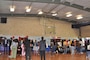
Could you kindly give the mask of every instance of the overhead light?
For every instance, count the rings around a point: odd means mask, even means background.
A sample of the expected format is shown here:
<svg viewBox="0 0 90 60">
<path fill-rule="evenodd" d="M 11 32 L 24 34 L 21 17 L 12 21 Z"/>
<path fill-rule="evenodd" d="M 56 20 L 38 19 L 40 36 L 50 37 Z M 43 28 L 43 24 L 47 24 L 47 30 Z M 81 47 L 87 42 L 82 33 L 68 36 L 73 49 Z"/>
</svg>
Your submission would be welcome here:
<svg viewBox="0 0 90 60">
<path fill-rule="evenodd" d="M 15 6 L 13 5 L 11 6 L 10 7 L 10 12 L 14 12 L 15 10 Z"/>
<path fill-rule="evenodd" d="M 42 10 L 38 10 L 39 12 L 38 13 L 39 15 L 43 14 L 43 11 Z"/>
<path fill-rule="evenodd" d="M 73 15 L 71 13 L 73 12 L 67 12 L 66 15 L 66 17 L 71 17 Z"/>
<path fill-rule="evenodd" d="M 56 11 L 51 11 L 52 16 L 56 16 L 57 15 Z"/>
<path fill-rule="evenodd" d="M 58 13 L 53 13 L 52 16 L 56 16 L 57 14 Z"/>
<path fill-rule="evenodd" d="M 71 14 L 67 14 L 66 17 L 71 17 L 73 15 Z"/>
<path fill-rule="evenodd" d="M 32 7 L 28 6 L 26 6 L 25 10 L 26 8 L 26 12 L 30 12 Z"/>
<path fill-rule="evenodd" d="M 78 15 L 77 14 L 76 19 L 82 19 L 84 17 L 82 15 Z"/>
</svg>

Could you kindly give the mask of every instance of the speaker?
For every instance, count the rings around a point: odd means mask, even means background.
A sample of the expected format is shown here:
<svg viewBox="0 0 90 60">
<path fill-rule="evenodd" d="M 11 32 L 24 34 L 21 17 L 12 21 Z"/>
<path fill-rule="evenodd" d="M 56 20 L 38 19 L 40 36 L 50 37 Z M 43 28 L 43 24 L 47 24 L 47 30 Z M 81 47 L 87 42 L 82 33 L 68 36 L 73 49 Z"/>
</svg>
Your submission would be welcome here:
<svg viewBox="0 0 90 60">
<path fill-rule="evenodd" d="M 1 17 L 1 23 L 7 23 L 7 18 L 5 17 Z"/>
<path fill-rule="evenodd" d="M 72 24 L 72 28 L 76 28 L 76 29 L 80 28 L 80 25 L 78 24 Z"/>
</svg>

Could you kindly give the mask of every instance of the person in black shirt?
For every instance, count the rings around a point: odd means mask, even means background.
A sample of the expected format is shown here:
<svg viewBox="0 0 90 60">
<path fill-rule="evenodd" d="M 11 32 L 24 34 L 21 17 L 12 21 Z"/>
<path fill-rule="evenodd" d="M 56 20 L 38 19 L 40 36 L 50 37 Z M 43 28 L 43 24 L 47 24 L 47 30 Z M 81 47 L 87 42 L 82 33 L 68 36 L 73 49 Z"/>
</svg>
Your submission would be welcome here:
<svg viewBox="0 0 90 60">
<path fill-rule="evenodd" d="M 26 60 L 31 60 L 31 59 L 30 52 L 31 54 L 30 47 L 30 40 L 27 39 L 29 38 L 25 38 L 24 42 L 25 50 L 25 54 Z"/>
<path fill-rule="evenodd" d="M 4 54 L 7 54 L 7 41 L 6 37 L 3 37 L 3 41 L 4 49 Z"/>
</svg>

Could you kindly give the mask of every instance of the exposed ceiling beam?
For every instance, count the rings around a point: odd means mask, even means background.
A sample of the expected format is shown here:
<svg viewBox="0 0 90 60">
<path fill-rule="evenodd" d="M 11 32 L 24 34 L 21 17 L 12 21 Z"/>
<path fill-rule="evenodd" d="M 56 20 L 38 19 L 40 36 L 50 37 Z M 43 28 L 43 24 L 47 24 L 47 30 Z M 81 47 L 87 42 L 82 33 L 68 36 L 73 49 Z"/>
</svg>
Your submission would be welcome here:
<svg viewBox="0 0 90 60">
<path fill-rule="evenodd" d="M 67 6 L 76 8 L 82 10 L 89 12 L 90 12 L 90 8 L 86 7 L 88 8 L 83 8 L 85 7 L 77 4 L 71 4 L 70 2 L 64 1 L 66 2 L 61 2 L 61 0 L 53 0 L 55 1 L 49 0 L 15 0 L 15 1 L 19 1 L 32 2 L 37 2 L 46 3 L 50 3 L 59 4 L 66 5 Z M 8 0 L 9 1 L 13 1 L 14 0 Z M 4 0 L 4 1 L 8 1 L 7 0 Z"/>
<path fill-rule="evenodd" d="M 57 3 L 57 5 L 49 10 L 48 13 L 51 13 L 54 9 L 58 7 L 59 5 Z"/>
<path fill-rule="evenodd" d="M 60 20 L 72 23 L 78 23 L 75 21 L 63 18 L 56 17 L 48 15 L 44 15 L 32 14 L 4 14 L 0 13 L 0 17 L 40 17 L 49 18 L 53 19 Z"/>
</svg>

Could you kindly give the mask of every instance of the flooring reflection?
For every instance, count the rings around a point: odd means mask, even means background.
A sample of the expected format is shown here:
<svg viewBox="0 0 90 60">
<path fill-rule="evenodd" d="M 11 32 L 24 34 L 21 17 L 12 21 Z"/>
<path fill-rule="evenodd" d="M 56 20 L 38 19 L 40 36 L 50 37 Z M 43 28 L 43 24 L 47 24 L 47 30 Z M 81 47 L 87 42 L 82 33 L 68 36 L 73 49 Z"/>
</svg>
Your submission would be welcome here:
<svg viewBox="0 0 90 60">
<path fill-rule="evenodd" d="M 73 55 L 67 54 L 56 54 L 54 55 L 46 54 L 46 60 L 86 60 L 86 55 L 84 54 L 77 54 Z M 0 55 L 0 60 L 25 60 L 25 57 L 24 56 L 20 56 L 18 55 L 16 59 L 12 59 L 7 56 L 9 55 Z M 40 60 L 40 55 L 32 55 L 32 60 Z"/>
</svg>

